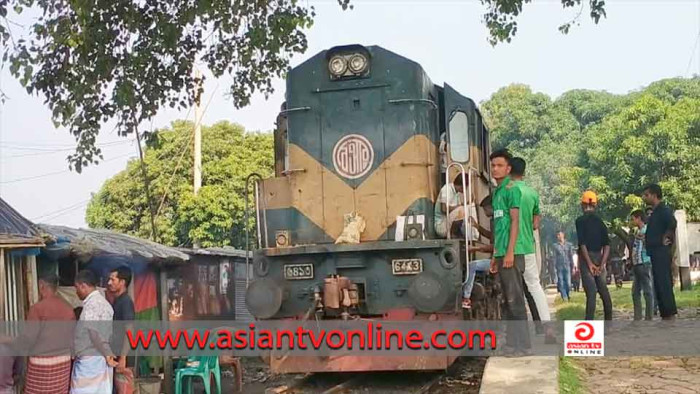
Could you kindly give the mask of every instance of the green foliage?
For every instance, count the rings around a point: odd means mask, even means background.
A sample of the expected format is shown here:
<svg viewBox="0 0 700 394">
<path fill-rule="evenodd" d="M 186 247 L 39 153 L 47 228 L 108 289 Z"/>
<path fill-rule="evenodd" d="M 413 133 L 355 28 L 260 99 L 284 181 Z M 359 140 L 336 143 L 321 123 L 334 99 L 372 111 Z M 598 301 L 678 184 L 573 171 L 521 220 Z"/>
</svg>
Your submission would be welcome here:
<svg viewBox="0 0 700 394">
<path fill-rule="evenodd" d="M 489 31 L 489 42 L 494 46 L 500 42 L 510 42 L 517 32 L 517 19 L 522 12 L 524 4 L 532 2 L 530 0 L 481 0 L 481 3 L 487 6 L 488 10 L 484 16 L 484 21 Z M 585 2 L 581 0 L 560 0 L 564 9 L 575 7 L 580 7 L 579 11 L 573 19 L 561 25 L 558 30 L 566 35 L 574 24 L 578 25 L 580 16 L 581 16 Z M 605 1 L 601 0 L 588 0 L 590 18 L 597 24 L 601 17 L 606 17 L 605 5 Z"/>
<path fill-rule="evenodd" d="M 273 91 L 272 81 L 286 72 L 291 57 L 308 49 L 304 30 L 311 27 L 315 14 L 314 8 L 297 0 L 256 1 L 240 0 L 137 1 L 131 0 L 100 1 L 90 0 L 0 0 L 0 46 L 2 50 L 1 67 L 8 63 L 10 72 L 30 93 L 42 96 L 51 111 L 54 126 L 67 128 L 77 141 L 76 152 L 68 156 L 69 166 L 80 173 L 84 167 L 102 160 L 102 151 L 94 145 L 102 125 L 114 120 L 119 135 L 131 134 L 142 122 L 150 120 L 164 107 L 181 109 L 191 107 L 201 92 L 199 81 L 193 72 L 196 64 L 203 64 L 218 78 L 227 74 L 231 76 L 228 91 L 234 105 L 239 108 L 248 104 L 253 93 L 261 92 L 267 96 Z M 517 30 L 517 18 L 527 0 L 480 0 L 488 8 L 484 18 L 491 44 L 511 40 Z M 596 23 L 605 13 L 604 0 L 588 0 L 590 16 Z M 37 15 L 26 29 L 11 20 L 19 14 Z M 561 0 L 564 9 L 583 5 L 583 0 Z M 578 23 L 580 13 L 572 20 L 559 29 L 566 34 L 573 23 Z M 342 9 L 352 9 L 351 0 L 336 0 Z M 0 90 L 0 102 L 5 97 Z"/>
<path fill-rule="evenodd" d="M 105 1 L 83 0 L 0 0 L 0 46 L 2 50 L 2 64 L 9 62 L 11 74 L 21 82 L 29 93 L 41 95 L 52 112 L 54 125 L 65 127 L 76 137 L 77 151 L 68 157 L 70 166 L 80 172 L 82 168 L 102 158 L 100 150 L 94 144 L 102 124 L 116 119 L 118 132 L 122 135 L 130 133 L 142 122 L 152 119 L 163 107 L 183 109 L 191 106 L 199 93 L 193 69 L 197 63 L 205 65 L 217 79 L 227 73 L 231 82 L 228 92 L 236 108 L 247 105 L 253 92 L 261 92 L 268 96 L 273 90 L 271 81 L 287 72 L 290 57 L 307 49 L 307 40 L 303 31 L 311 26 L 315 14 L 313 8 L 297 0 L 257 1 L 239 0 L 139 1 L 125 0 Z M 12 25 L 11 13 L 37 15 L 26 29 Z M 348 0 L 337 0 L 343 8 L 348 8 Z"/>
<path fill-rule="evenodd" d="M 512 85 L 501 89 L 481 106 L 492 135 L 493 148 L 505 147 L 528 161 L 527 180 L 540 192 L 546 233 L 550 236 L 561 227 L 573 231 L 573 221 L 580 213 L 579 196 L 585 189 L 593 189 L 599 194 L 601 215 L 617 230 L 627 223 L 627 217 L 632 210 L 644 206 L 639 196 L 645 184 L 654 182 L 661 185 L 668 201 L 674 208 L 686 210 L 691 220 L 700 220 L 700 159 L 700 78 L 687 79 L 678 78 L 658 81 L 640 91 L 621 96 L 603 92 L 580 90 L 569 91 L 554 100 L 523 85 Z"/>
<path fill-rule="evenodd" d="M 244 248 L 244 200 L 245 178 L 254 171 L 266 177 L 271 175 L 273 165 L 272 134 L 246 133 L 241 126 L 223 122 L 202 129 L 202 187 L 194 197 L 192 181 L 193 155 L 191 147 L 193 142 L 193 123 L 178 121 L 169 129 L 158 130 L 150 139 L 144 155 L 151 184 L 151 191 L 158 214 L 156 221 L 157 231 L 162 243 L 175 246 L 189 246 L 196 240 L 204 247 L 231 245 Z M 131 160 L 126 169 L 104 183 L 100 191 L 94 195 L 87 209 L 86 220 L 91 228 L 105 228 L 147 238 L 151 232 L 150 218 L 139 160 Z"/>
</svg>

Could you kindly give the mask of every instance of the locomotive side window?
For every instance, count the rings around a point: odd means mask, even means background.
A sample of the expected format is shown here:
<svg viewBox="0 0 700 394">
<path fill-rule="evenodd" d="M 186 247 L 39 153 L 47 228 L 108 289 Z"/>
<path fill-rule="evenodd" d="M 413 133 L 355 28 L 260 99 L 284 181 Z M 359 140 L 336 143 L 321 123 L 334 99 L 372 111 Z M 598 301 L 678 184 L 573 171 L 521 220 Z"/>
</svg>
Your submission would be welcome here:
<svg viewBox="0 0 700 394">
<path fill-rule="evenodd" d="M 469 119 L 465 112 L 457 111 L 452 116 L 449 122 L 449 139 L 450 155 L 453 161 L 464 163 L 469 162 Z"/>
</svg>

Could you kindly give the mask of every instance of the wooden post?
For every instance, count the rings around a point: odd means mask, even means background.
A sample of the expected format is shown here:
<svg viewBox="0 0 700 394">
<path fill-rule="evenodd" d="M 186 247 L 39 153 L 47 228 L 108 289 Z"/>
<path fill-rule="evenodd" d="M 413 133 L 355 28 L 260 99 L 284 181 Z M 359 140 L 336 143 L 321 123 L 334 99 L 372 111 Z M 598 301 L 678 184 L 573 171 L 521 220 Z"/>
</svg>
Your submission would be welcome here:
<svg viewBox="0 0 700 394">
<path fill-rule="evenodd" d="M 5 298 L 6 291 L 6 275 L 4 255 L 6 250 L 0 247 L 0 319 L 5 322 L 6 318 L 5 315 L 6 311 L 5 309 L 6 297 Z"/>
<path fill-rule="evenodd" d="M 160 284 L 161 306 L 161 321 L 166 323 L 169 319 L 168 308 L 167 274 L 165 267 L 161 265 L 160 270 Z M 172 361 L 167 347 L 164 352 L 163 362 L 164 373 L 163 392 L 167 394 L 173 394 L 173 378 L 174 376 L 172 368 Z"/>
<path fill-rule="evenodd" d="M 27 262 L 28 290 L 30 306 L 33 305 L 39 301 L 38 282 L 38 275 L 36 261 L 36 256 L 32 255 L 27 257 Z"/>
<path fill-rule="evenodd" d="M 681 291 L 692 290 L 692 282 L 690 272 L 690 253 L 688 241 L 687 220 L 686 212 L 683 210 L 677 210 L 674 214 L 677 221 L 677 225 L 675 237 L 676 248 L 676 259 L 679 272 L 678 273 L 680 281 Z"/>
</svg>

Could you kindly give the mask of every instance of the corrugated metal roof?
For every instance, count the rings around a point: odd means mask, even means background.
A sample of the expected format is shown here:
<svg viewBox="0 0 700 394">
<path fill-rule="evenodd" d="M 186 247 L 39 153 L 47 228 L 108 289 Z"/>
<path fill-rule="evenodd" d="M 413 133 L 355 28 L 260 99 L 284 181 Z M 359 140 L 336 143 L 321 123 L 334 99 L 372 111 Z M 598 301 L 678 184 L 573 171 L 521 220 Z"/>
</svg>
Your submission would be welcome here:
<svg viewBox="0 0 700 394">
<path fill-rule="evenodd" d="M 77 255 L 86 261 L 93 257 L 101 255 L 119 255 L 147 261 L 154 264 L 167 263 L 184 263 L 190 259 L 189 255 L 175 248 L 163 245 L 147 240 L 128 235 L 101 229 L 77 229 L 61 226 L 38 224 L 37 228 L 44 233 L 55 242 L 58 241 L 67 242 L 67 246 L 73 254 Z"/>
<path fill-rule="evenodd" d="M 43 241 L 38 231 L 34 228 L 34 224 L 24 217 L 0 197 L 0 245 L 30 245 L 43 246 Z"/>
<path fill-rule="evenodd" d="M 237 257 L 246 258 L 246 250 L 237 249 L 232 247 L 212 247 L 210 248 L 200 248 L 198 249 L 180 248 L 177 249 L 181 251 L 190 255 L 205 255 L 216 256 Z M 252 253 L 250 253 L 250 257 L 252 258 Z"/>
</svg>

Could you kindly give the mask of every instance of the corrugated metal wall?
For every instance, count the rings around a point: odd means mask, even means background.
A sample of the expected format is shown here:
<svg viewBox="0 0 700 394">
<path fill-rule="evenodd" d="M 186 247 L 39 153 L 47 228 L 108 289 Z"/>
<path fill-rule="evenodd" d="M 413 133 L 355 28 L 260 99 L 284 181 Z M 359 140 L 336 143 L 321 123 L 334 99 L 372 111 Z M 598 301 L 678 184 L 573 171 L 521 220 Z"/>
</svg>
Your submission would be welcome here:
<svg viewBox="0 0 700 394">
<path fill-rule="evenodd" d="M 235 320 L 247 322 L 255 320 L 253 316 L 248 310 L 245 303 L 246 285 L 246 265 L 244 260 L 242 261 L 232 260 L 234 265 L 235 295 Z M 252 277 L 252 266 L 251 264 L 249 275 Z"/>
</svg>

